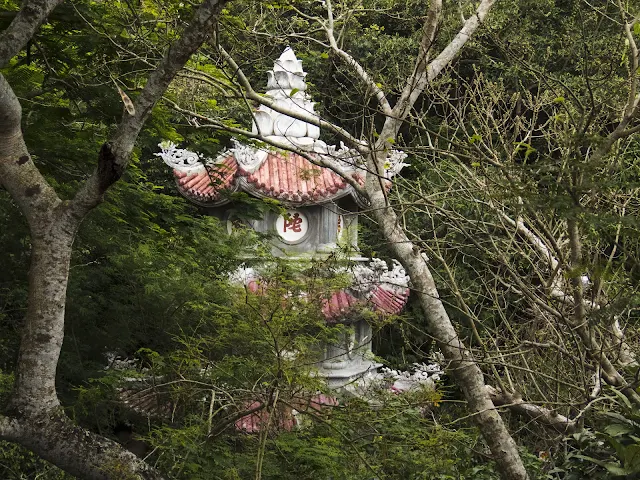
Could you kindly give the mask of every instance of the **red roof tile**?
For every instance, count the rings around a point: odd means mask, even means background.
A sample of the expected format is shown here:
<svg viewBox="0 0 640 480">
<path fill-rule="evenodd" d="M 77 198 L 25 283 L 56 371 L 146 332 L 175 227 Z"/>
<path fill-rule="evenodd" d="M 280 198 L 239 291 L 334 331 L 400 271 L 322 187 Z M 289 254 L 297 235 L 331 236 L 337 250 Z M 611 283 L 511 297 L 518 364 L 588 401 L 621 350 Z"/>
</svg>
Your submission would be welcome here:
<svg viewBox="0 0 640 480">
<path fill-rule="evenodd" d="M 368 302 L 373 305 L 374 310 L 383 314 L 394 315 L 400 313 L 406 304 L 409 296 L 409 289 L 398 292 L 393 289 L 386 288 L 382 286 L 376 286 Z M 322 308 L 322 312 L 328 322 L 333 322 L 342 317 L 348 314 L 358 307 L 362 307 L 366 304 L 363 300 L 359 300 L 345 290 L 341 290 L 332 294 L 331 298 L 325 301 Z"/>
<path fill-rule="evenodd" d="M 189 198 L 199 201 L 215 201 L 219 199 L 220 195 L 223 190 L 229 190 L 235 178 L 238 168 L 237 164 L 233 156 L 229 156 L 223 161 L 214 165 L 205 168 L 195 173 L 189 174 L 174 170 L 174 175 L 179 188 L 182 193 Z"/>
<path fill-rule="evenodd" d="M 235 422 L 235 426 L 237 430 L 247 433 L 258 433 L 267 423 L 271 427 L 281 431 L 291 431 L 298 425 L 298 421 L 294 413 L 292 406 L 299 412 L 306 413 L 310 411 L 315 414 L 328 407 L 336 407 L 339 403 L 335 397 L 320 393 L 306 398 L 295 398 L 291 399 L 291 406 L 286 405 L 279 403 L 275 411 L 276 417 L 276 422 L 269 422 L 270 414 L 264 409 L 260 409 L 248 415 L 242 417 Z M 259 409 L 262 405 L 259 401 L 245 404 L 245 410 Z"/>
<path fill-rule="evenodd" d="M 240 418 L 235 423 L 236 429 L 247 433 L 258 433 L 262 428 L 268 424 L 280 431 L 291 431 L 296 425 L 296 420 L 290 407 L 279 404 L 275 412 L 276 419 L 275 423 L 269 422 L 270 414 L 266 409 L 262 409 Z M 261 402 L 255 401 L 245 406 L 246 410 L 252 410 L 262 406 Z"/>
<path fill-rule="evenodd" d="M 255 190 L 264 195 L 294 202 L 304 202 L 331 197 L 340 191 L 346 189 L 347 185 L 338 175 L 328 169 L 315 166 L 305 158 L 296 154 L 283 155 L 279 153 L 270 153 L 262 164 L 255 172 L 251 173 L 240 170 L 240 174 L 245 176 L 247 181 Z"/>
<path fill-rule="evenodd" d="M 362 304 L 362 302 L 349 293 L 344 290 L 339 290 L 341 291 L 334 292 L 330 298 L 325 301 L 321 311 L 328 321 L 336 320 L 336 319 L 353 310 L 357 306 Z"/>
<path fill-rule="evenodd" d="M 393 315 L 400 313 L 408 301 L 410 289 L 393 286 L 384 284 L 372 285 L 372 293 L 367 299 L 359 298 L 350 292 L 349 289 L 343 289 L 333 292 L 330 297 L 324 300 L 321 309 L 323 315 L 328 323 L 334 323 L 345 318 L 363 308 L 369 308 L 382 314 Z M 257 277 L 244 280 L 247 289 L 254 294 L 259 295 L 264 295 L 268 289 L 268 285 L 262 282 Z"/>
<path fill-rule="evenodd" d="M 238 178 L 244 177 L 246 181 L 244 189 L 251 193 L 278 199 L 292 203 L 322 203 L 349 194 L 351 190 L 348 184 L 338 175 L 328 168 L 318 167 L 302 156 L 291 153 L 285 155 L 271 151 L 258 168 L 253 172 L 246 171 L 238 165 L 232 152 L 221 162 L 200 171 L 190 174 L 174 171 L 180 191 L 187 197 L 196 201 L 216 203 L 222 200 L 222 191 L 232 189 Z"/>
<path fill-rule="evenodd" d="M 385 288 L 381 286 L 377 286 L 370 298 L 370 302 L 374 304 L 375 310 L 387 314 L 398 314 L 404 308 L 409 296 L 409 290 L 408 288 L 401 292 L 398 292 L 394 290 Z"/>
</svg>

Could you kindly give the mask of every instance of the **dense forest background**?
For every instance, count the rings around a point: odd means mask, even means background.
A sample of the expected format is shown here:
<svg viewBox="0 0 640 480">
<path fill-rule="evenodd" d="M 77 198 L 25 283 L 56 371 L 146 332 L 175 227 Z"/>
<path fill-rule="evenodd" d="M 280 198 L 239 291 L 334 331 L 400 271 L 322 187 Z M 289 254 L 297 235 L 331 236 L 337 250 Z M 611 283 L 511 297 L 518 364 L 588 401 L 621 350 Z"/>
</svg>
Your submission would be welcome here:
<svg viewBox="0 0 640 480">
<path fill-rule="evenodd" d="M 381 389 L 373 401 L 344 397 L 337 406 L 305 412 L 303 428 L 290 431 L 275 421 L 259 434 L 245 434 L 233 426 L 257 397 L 293 405 L 302 391 L 327 391 L 322 382 L 284 354 L 295 347 L 302 359 L 314 343 L 334 339 L 345 326 L 327 326 L 318 313 L 320 302 L 342 279 L 325 275 L 340 258 L 325 259 L 309 265 L 303 285 L 293 267 L 270 257 L 266 238 L 244 232 L 228 234 L 226 226 L 177 195 L 170 172 L 154 154 L 166 139 L 214 158 L 236 138 L 253 141 L 231 131 L 251 126 L 251 105 L 240 88 L 237 74 L 216 48 L 223 45 L 258 92 L 264 91 L 267 71 L 286 46 L 292 46 L 308 73 L 309 91 L 321 116 L 358 137 L 376 141 L 381 124 L 373 93 L 326 44 L 320 26 L 327 4 L 307 1 L 234 1 L 223 5 L 213 39 L 192 57 L 152 112 L 140 133 L 126 174 L 81 225 L 73 246 L 62 350 L 57 373 L 57 390 L 66 414 L 81 426 L 126 445 L 171 479 L 364 479 L 499 478 L 490 453 L 466 409 L 462 390 L 445 374 L 433 389 L 399 395 Z M 483 24 L 452 64 L 424 90 L 393 143 L 409 154 L 407 167 L 388 194 L 411 240 L 426 253 L 449 317 L 477 360 L 517 444 L 530 477 L 561 479 L 632 477 L 640 472 L 640 424 L 638 347 L 639 131 L 637 114 L 620 129 L 620 119 L 637 98 L 640 8 L 631 2 L 568 0 L 506 0 L 496 2 Z M 120 90 L 135 100 L 147 75 L 196 6 L 190 2 L 151 0 L 106 2 L 79 0 L 60 4 L 23 50 L 0 71 L 21 101 L 23 133 L 34 162 L 62 199 L 71 199 L 95 167 L 96 153 L 124 114 Z M 399 98 L 419 47 L 428 0 L 357 0 L 334 4 L 340 48 L 358 61 L 390 99 Z M 8 192 L 0 188 L 0 406 L 10 401 L 29 289 L 30 235 L 28 224 Z M 384 365 L 403 371 L 434 360 L 437 349 L 419 302 L 412 298 L 404 314 L 393 318 L 371 318 L 375 330 L 374 351 Z M 1 441 L 0 478 L 59 479 L 72 478 L 18 444 Z M 228 277 L 249 256 L 274 263 L 269 294 L 258 298 L 229 283 Z M 433 50 L 446 47 L 475 6 L 464 2 L 445 2 Z M 374 220 L 365 211 L 360 233 L 362 255 L 390 260 L 395 254 Z M 234 205 L 237 218 L 253 218 L 278 205 L 238 196 Z M 129 407 L 122 401 L 131 384 L 144 384 L 153 405 L 144 411 Z M 20 2 L 0 0 L 0 32 L 12 22 Z M 334 132 L 322 130 L 327 144 L 341 141 Z M 294 300 L 305 290 L 310 300 Z"/>
</svg>

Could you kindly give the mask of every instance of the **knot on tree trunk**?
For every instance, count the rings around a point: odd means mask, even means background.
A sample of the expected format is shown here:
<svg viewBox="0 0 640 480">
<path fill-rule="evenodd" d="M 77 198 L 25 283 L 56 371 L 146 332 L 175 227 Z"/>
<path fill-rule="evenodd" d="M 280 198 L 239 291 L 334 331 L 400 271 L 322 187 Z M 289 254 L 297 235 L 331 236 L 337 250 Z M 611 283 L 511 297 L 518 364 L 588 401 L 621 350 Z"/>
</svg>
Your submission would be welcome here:
<svg viewBox="0 0 640 480">
<path fill-rule="evenodd" d="M 117 161 L 117 157 L 114 151 L 111 142 L 105 142 L 100 149 L 98 163 L 98 173 L 99 187 L 102 192 L 106 191 L 110 186 L 120 179 L 124 171 L 124 167 L 122 163 L 120 165 Z"/>
</svg>

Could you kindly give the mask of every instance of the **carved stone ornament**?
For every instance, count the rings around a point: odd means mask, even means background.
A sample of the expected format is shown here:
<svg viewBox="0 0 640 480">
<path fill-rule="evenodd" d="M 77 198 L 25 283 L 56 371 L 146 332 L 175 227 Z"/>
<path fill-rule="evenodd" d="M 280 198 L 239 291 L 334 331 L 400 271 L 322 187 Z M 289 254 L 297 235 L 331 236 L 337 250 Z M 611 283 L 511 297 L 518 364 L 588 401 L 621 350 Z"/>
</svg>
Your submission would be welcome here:
<svg viewBox="0 0 640 480">
<path fill-rule="evenodd" d="M 364 160 L 360 153 L 353 149 L 348 148 L 341 140 L 340 145 L 340 149 L 333 145 L 327 147 L 326 156 L 335 162 L 345 171 L 350 172 L 360 168 Z"/>
<path fill-rule="evenodd" d="M 248 267 L 244 264 L 241 264 L 234 272 L 229 275 L 229 279 L 232 284 L 243 285 L 248 285 L 252 280 L 256 280 L 260 278 L 259 274 L 253 267 Z"/>
<path fill-rule="evenodd" d="M 267 157 L 268 152 L 256 149 L 251 146 L 242 144 L 235 139 L 231 139 L 235 147 L 231 149 L 240 168 L 250 173 L 252 173 L 258 169 Z"/>
<path fill-rule="evenodd" d="M 190 174 L 203 169 L 204 165 L 199 154 L 185 149 L 179 149 L 173 142 L 165 141 L 159 144 L 161 151 L 160 153 L 156 153 L 153 155 L 161 157 L 166 164 L 172 168 L 181 172 Z"/>
<path fill-rule="evenodd" d="M 407 288 L 409 284 L 410 277 L 406 273 L 404 268 L 399 261 L 393 259 L 392 264 L 393 266 L 391 270 L 387 270 L 381 275 L 380 280 L 381 284 L 386 287 L 390 287 L 392 289 L 396 289 L 403 290 Z"/>
<path fill-rule="evenodd" d="M 391 179 L 395 175 L 399 174 L 403 167 L 408 166 L 410 164 L 402 162 L 407 158 L 408 155 L 402 151 L 396 150 L 392 150 L 390 154 L 386 160 L 384 165 L 385 171 L 385 175 L 387 179 Z"/>
<path fill-rule="evenodd" d="M 268 79 L 266 97 L 271 98 L 278 107 L 289 112 L 315 117 L 314 104 L 306 93 L 307 86 L 305 80 L 306 74 L 302 67 L 302 62 L 296 58 L 295 54 L 291 48 L 287 47 L 280 57 L 274 64 L 273 70 L 267 72 Z M 313 150 L 320 134 L 320 130 L 317 126 L 273 110 L 267 106 L 261 105 L 255 113 L 252 131 L 282 143 L 290 144 L 295 147 L 307 150 Z"/>
<path fill-rule="evenodd" d="M 403 291 L 409 286 L 409 277 L 400 263 L 396 260 L 392 261 L 393 266 L 390 271 L 386 262 L 380 259 L 372 259 L 369 265 L 359 264 L 352 267 L 353 283 L 350 289 L 368 298 L 377 286 L 381 286 L 389 290 Z"/>
</svg>

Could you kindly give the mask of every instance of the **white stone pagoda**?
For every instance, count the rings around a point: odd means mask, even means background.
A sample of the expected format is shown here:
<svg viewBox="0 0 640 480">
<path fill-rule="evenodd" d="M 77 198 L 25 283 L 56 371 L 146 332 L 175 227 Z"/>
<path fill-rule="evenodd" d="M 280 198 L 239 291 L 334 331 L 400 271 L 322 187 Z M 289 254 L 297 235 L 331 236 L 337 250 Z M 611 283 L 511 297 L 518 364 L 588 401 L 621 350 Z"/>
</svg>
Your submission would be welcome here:
<svg viewBox="0 0 640 480">
<path fill-rule="evenodd" d="M 383 260 L 362 258 L 358 253 L 357 223 L 359 209 L 367 206 L 365 201 L 343 177 L 348 177 L 363 185 L 366 175 L 359 153 L 343 146 L 330 146 L 321 140 L 319 127 L 261 105 L 253 114 L 253 133 L 319 160 L 329 160 L 340 167 L 341 176 L 327 168 L 321 168 L 298 153 L 244 144 L 234 141 L 234 147 L 224 151 L 214 159 L 206 158 L 194 152 L 178 148 L 172 143 L 162 143 L 160 156 L 173 170 L 179 192 L 189 200 L 227 223 L 230 232 L 234 225 L 229 214 L 234 192 L 242 191 L 253 197 L 277 200 L 287 209 L 286 214 L 268 212 L 260 219 L 248 223 L 257 232 L 272 234 L 273 255 L 297 261 L 331 254 L 341 246 L 352 252 L 349 271 L 353 279 L 352 286 L 332 293 L 321 310 L 327 321 L 350 324 L 354 328 L 337 344 L 324 346 L 317 365 L 318 372 L 327 379 L 330 387 L 340 387 L 376 372 L 379 365 L 372 360 L 371 346 L 372 329 L 357 311 L 367 308 L 382 315 L 398 314 L 403 308 L 409 296 L 408 278 L 399 263 L 395 262 L 390 267 Z M 275 101 L 277 106 L 290 112 L 301 112 L 315 117 L 314 105 L 309 96 L 301 61 L 297 59 L 292 49 L 287 48 L 269 71 L 266 96 Z M 259 269 L 248 268 L 237 272 L 234 278 L 258 293 Z M 385 175 L 389 180 L 403 168 L 405 155 L 401 152 L 393 152 L 386 163 Z"/>
</svg>

